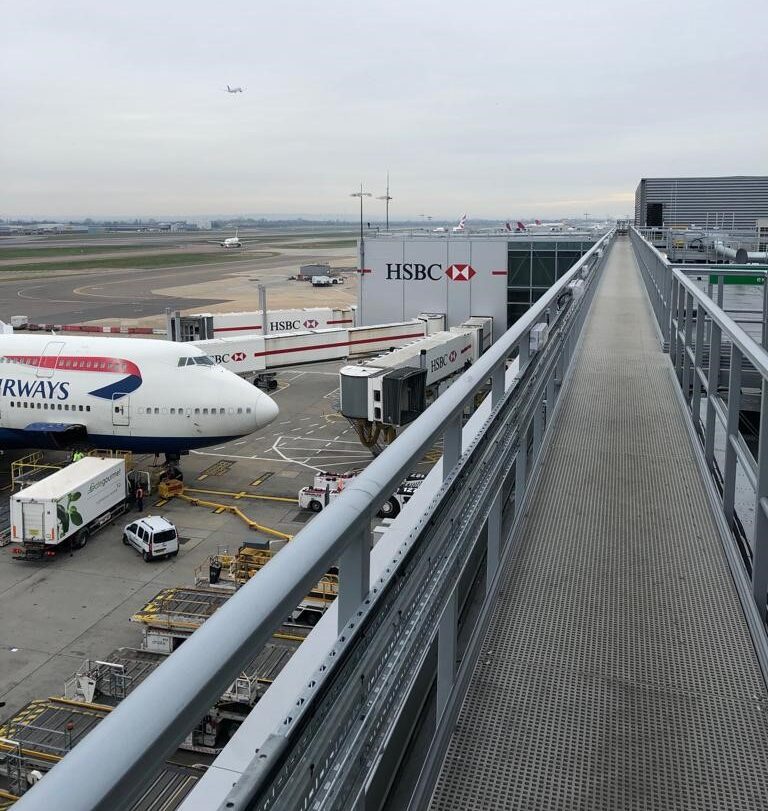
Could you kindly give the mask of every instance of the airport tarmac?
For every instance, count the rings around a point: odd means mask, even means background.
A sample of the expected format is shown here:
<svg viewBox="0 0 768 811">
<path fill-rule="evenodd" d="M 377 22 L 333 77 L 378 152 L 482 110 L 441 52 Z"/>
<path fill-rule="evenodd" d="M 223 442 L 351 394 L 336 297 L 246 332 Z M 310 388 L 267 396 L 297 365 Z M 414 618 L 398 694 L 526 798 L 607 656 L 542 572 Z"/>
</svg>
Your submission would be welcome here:
<svg viewBox="0 0 768 811">
<path fill-rule="evenodd" d="M 75 672 L 84 658 L 102 658 L 119 646 L 140 647 L 142 630 L 128 618 L 164 587 L 194 584 L 195 569 L 207 570 L 208 557 L 225 549 L 234 553 L 245 539 L 263 538 L 234 515 L 176 500 L 159 504 L 154 494 L 145 503 L 145 513 L 163 514 L 176 524 L 183 542 L 177 559 L 145 563 L 137 552 L 121 543 L 122 528 L 136 513 L 125 516 L 93 536 L 86 548 L 40 564 L 13 560 L 10 545 L 0 549 L 0 718 L 6 718 L 32 699 L 61 694 L 65 680 Z M 361 469 L 373 459 L 370 452 L 361 445 L 353 428 L 337 412 L 339 362 L 289 368 L 278 374 L 279 389 L 271 394 L 281 407 L 279 418 L 261 433 L 191 453 L 182 460 L 186 491 L 196 498 L 236 506 L 257 523 L 291 534 L 297 533 L 314 515 L 291 502 L 265 500 L 261 497 L 295 498 L 300 487 L 311 483 L 315 471 Z M 135 464 L 139 470 L 154 462 L 153 457 L 144 457 Z M 437 458 L 428 454 L 423 471 Z M 7 474 L 8 461 L 0 463 Z"/>
<path fill-rule="evenodd" d="M 55 264 L 55 270 L 8 270 L 8 266 L 19 267 L 17 259 L 0 260 L 0 320 L 8 321 L 12 315 L 26 314 L 33 323 L 86 323 L 104 319 L 143 325 L 164 326 L 165 309 L 196 310 L 207 309 L 240 310 L 255 309 L 258 301 L 257 283 L 268 287 L 268 307 L 284 307 L 286 301 L 297 301 L 291 306 L 326 306 L 330 303 L 346 304 L 355 302 L 354 277 L 345 288 L 315 289 L 305 282 L 290 281 L 289 277 L 298 273 L 299 265 L 320 261 L 336 266 L 355 267 L 355 247 L 322 247 L 323 242 L 338 243 L 338 233 L 321 237 L 291 234 L 259 235 L 259 241 L 240 249 L 227 250 L 204 242 L 197 234 L 191 240 L 185 235 L 148 235 L 145 251 L 122 251 L 112 254 L 120 269 L 110 269 L 102 253 L 87 256 L 45 256 L 45 267 Z M 66 242 L 66 247 L 93 247 L 103 245 L 103 238 L 95 241 L 82 238 Z M 194 264 L 162 264 L 188 254 L 179 252 L 180 247 L 196 253 Z M 73 269 L 73 260 L 81 268 L 81 263 L 95 262 L 96 268 Z M 140 242 L 145 234 L 131 235 L 131 244 Z M 32 250 L 50 245 L 37 242 L 26 246 Z M 5 240 L 0 243 L 0 258 L 7 244 Z M 125 268 L 125 263 L 134 263 L 136 267 Z"/>
</svg>

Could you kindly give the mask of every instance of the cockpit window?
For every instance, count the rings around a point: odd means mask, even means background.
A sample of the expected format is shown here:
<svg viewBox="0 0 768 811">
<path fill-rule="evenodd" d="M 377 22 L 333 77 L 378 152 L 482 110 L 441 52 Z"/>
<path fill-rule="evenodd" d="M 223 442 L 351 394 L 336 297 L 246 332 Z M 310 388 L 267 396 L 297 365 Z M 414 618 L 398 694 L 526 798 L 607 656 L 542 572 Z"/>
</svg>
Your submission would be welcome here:
<svg viewBox="0 0 768 811">
<path fill-rule="evenodd" d="M 178 359 L 178 367 L 197 365 L 204 366 L 213 366 L 215 365 L 212 359 L 207 356 L 193 356 L 191 357 L 182 357 Z"/>
</svg>

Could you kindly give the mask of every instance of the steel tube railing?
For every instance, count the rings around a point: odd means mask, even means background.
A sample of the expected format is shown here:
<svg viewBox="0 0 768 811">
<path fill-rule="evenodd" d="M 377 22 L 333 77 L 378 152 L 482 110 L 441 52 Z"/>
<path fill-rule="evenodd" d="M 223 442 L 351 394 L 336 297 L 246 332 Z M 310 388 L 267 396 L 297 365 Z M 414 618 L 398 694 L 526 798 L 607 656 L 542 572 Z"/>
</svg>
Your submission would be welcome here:
<svg viewBox="0 0 768 811">
<path fill-rule="evenodd" d="M 766 275 L 768 268 L 723 266 L 674 266 L 633 228 L 630 235 L 650 300 L 680 385 L 682 396 L 702 445 L 704 463 L 714 478 L 721 514 L 734 536 L 742 573 L 735 579 L 745 578 L 749 586 L 749 597 L 759 618 L 759 639 L 751 625 L 763 673 L 768 677 L 768 652 L 765 623 L 768 594 L 768 519 L 761 507 L 768 490 L 768 352 L 747 334 L 731 316 L 722 309 L 725 277 Z M 755 378 L 760 388 L 759 444 L 756 457 L 739 430 L 746 386 Z M 744 502 L 744 486 L 754 490 L 754 516 L 752 530 L 746 528 L 738 513 L 738 501 Z M 717 303 L 695 283 L 691 276 L 717 276 Z M 765 309 L 768 298 L 763 294 L 762 320 L 768 319 Z M 727 373 L 721 364 L 726 357 L 728 361 Z M 727 403 L 720 395 L 726 387 Z M 718 461 L 718 453 L 722 453 L 722 470 Z"/>
<path fill-rule="evenodd" d="M 47 776 L 22 797 L 15 807 L 21 811 L 55 808 L 59 811 L 117 811 L 127 808 L 192 726 L 206 713 L 282 622 L 329 567 L 341 561 L 339 605 L 349 616 L 358 597 L 368 591 L 367 572 L 360 555 L 346 552 L 352 544 L 369 544 L 371 520 L 379 507 L 431 446 L 448 431 L 449 441 L 456 441 L 450 430 L 478 389 L 504 369 L 508 358 L 518 350 L 522 366 L 528 351 L 530 330 L 598 252 L 602 253 L 614 236 L 613 230 L 604 236 L 548 291 L 485 354 L 404 432 L 404 438 L 392 444 L 254 577 L 234 595 L 84 739 Z"/>
</svg>

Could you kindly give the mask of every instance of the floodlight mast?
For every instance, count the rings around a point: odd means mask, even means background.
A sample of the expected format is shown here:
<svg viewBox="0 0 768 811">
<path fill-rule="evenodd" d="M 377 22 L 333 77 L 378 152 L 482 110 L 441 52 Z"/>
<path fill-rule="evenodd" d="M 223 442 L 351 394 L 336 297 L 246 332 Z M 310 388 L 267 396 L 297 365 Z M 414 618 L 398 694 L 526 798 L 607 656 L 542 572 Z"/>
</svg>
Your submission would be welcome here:
<svg viewBox="0 0 768 811">
<path fill-rule="evenodd" d="M 387 173 L 386 194 L 377 198 L 377 199 L 386 201 L 386 231 L 389 232 L 389 204 L 392 199 L 389 193 L 389 173 Z"/>
</svg>

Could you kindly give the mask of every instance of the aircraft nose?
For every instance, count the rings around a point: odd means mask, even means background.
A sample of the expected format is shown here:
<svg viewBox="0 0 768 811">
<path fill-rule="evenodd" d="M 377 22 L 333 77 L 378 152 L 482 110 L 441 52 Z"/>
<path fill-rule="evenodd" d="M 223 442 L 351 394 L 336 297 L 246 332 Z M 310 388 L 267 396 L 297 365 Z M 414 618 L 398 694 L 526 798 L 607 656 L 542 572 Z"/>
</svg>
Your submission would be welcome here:
<svg viewBox="0 0 768 811">
<path fill-rule="evenodd" d="M 258 391 L 254 408 L 254 412 L 257 430 L 269 424 L 276 419 L 279 413 L 279 409 L 274 400 L 267 395 Z"/>
</svg>

